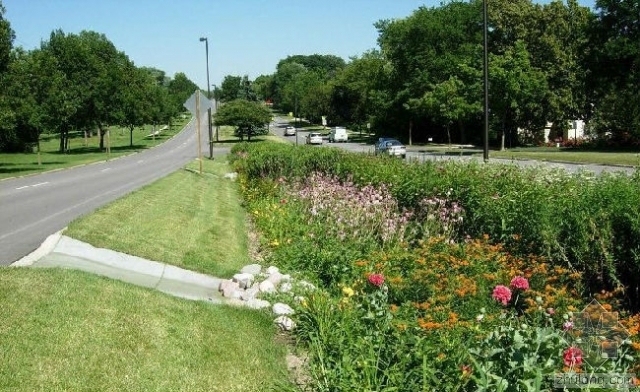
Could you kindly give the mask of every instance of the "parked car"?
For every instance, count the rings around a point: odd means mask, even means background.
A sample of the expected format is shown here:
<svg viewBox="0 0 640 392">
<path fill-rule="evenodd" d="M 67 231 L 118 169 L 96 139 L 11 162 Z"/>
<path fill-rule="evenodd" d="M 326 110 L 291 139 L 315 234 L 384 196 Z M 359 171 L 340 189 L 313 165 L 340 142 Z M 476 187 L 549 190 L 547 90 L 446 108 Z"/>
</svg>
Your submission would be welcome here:
<svg viewBox="0 0 640 392">
<path fill-rule="evenodd" d="M 331 142 L 346 142 L 348 141 L 348 137 L 346 128 L 342 127 L 335 127 L 333 128 L 332 128 L 328 138 L 330 143 Z"/>
<path fill-rule="evenodd" d="M 321 133 L 317 132 L 310 132 L 306 137 L 306 144 L 322 144 L 323 142 Z"/>
<path fill-rule="evenodd" d="M 287 126 L 284 132 L 284 136 L 295 136 L 296 134 L 296 128 L 291 126 Z"/>
<path fill-rule="evenodd" d="M 375 147 L 375 155 L 381 155 L 398 156 L 404 159 L 406 156 L 406 147 L 402 143 L 395 139 L 389 138 L 380 138 L 378 142 Z"/>
</svg>

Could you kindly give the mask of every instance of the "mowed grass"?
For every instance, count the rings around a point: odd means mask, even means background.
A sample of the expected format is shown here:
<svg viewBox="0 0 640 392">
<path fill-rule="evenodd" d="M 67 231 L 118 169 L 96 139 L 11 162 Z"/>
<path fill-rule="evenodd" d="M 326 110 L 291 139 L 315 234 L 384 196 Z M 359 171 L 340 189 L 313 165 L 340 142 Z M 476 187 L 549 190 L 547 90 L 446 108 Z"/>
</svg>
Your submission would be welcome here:
<svg viewBox="0 0 640 392">
<path fill-rule="evenodd" d="M 218 142 L 215 143 L 215 145 L 220 146 L 226 146 L 241 142 L 241 141 L 238 137 L 234 136 L 234 127 L 228 126 L 220 126 L 219 129 Z M 269 134 L 265 135 L 255 136 L 251 138 L 251 142 L 269 141 L 286 143 L 287 141 L 270 132 Z M 215 139 L 215 128 L 214 130 L 214 141 Z M 247 141 L 246 137 L 244 141 Z"/>
<path fill-rule="evenodd" d="M 110 127 L 110 154 L 99 148 L 99 136 L 95 135 L 87 138 L 80 134 L 73 134 L 69 141 L 69 153 L 59 153 L 59 136 L 52 134 L 42 134 L 40 140 L 41 158 L 41 165 L 38 164 L 38 155 L 35 150 L 31 153 L 0 153 L 0 179 L 38 173 L 111 159 L 143 150 L 159 144 L 172 137 L 184 128 L 190 119 L 180 119 L 173 123 L 171 129 L 163 130 L 156 136 L 149 136 L 152 132 L 152 126 L 136 127 L 133 132 L 133 147 L 130 146 L 130 133 L 128 129 L 116 127 Z M 107 140 L 105 135 L 105 149 Z M 158 125 L 158 129 L 163 127 Z"/>
<path fill-rule="evenodd" d="M 1 268 L 0 276 L 0 391 L 257 391 L 280 390 L 273 385 L 286 385 L 285 346 L 274 341 L 274 328 L 271 318 L 264 313 L 251 310 L 178 299 L 158 292 L 76 271 L 56 269 Z"/>
<path fill-rule="evenodd" d="M 609 165 L 640 166 L 640 152 L 619 152 L 597 151 L 576 151 L 554 148 L 531 150 L 524 149 L 501 151 L 490 151 L 490 157 L 513 159 L 526 159 L 546 161 L 554 161 L 578 163 L 587 163 Z"/>
<path fill-rule="evenodd" d="M 232 170 L 224 159 L 203 160 L 203 175 L 198 174 L 199 168 L 198 162 L 191 163 L 186 170 L 180 170 L 100 209 L 94 213 L 71 223 L 64 234 L 99 247 L 106 248 L 149 259 L 172 264 L 184 268 L 225 278 L 237 273 L 244 265 L 249 264 L 246 215 L 241 205 L 236 182 L 224 178 L 224 174 Z"/>
<path fill-rule="evenodd" d="M 584 151 L 553 147 L 522 147 L 520 148 L 508 149 L 504 151 L 489 150 L 489 158 L 533 160 L 577 163 L 582 164 L 618 165 L 623 166 L 640 166 L 640 151 L 636 152 L 616 151 Z M 447 145 L 430 145 L 415 145 L 408 148 L 411 151 L 423 152 L 457 156 L 460 155 L 482 157 L 482 148 L 464 148 L 450 147 Z"/>
</svg>

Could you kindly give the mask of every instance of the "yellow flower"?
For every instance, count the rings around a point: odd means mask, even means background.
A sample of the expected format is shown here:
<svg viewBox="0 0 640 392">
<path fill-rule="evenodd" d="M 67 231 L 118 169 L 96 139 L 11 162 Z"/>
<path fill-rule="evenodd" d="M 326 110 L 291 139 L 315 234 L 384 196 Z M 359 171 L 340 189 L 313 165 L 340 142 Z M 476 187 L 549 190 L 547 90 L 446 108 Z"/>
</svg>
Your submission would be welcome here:
<svg viewBox="0 0 640 392">
<path fill-rule="evenodd" d="M 279 243 L 277 239 L 275 240 L 274 240 L 269 244 L 275 247 L 279 246 Z"/>
<path fill-rule="evenodd" d="M 353 289 L 349 287 L 345 287 L 342 289 L 342 293 L 347 297 L 351 297 L 355 294 Z"/>
</svg>

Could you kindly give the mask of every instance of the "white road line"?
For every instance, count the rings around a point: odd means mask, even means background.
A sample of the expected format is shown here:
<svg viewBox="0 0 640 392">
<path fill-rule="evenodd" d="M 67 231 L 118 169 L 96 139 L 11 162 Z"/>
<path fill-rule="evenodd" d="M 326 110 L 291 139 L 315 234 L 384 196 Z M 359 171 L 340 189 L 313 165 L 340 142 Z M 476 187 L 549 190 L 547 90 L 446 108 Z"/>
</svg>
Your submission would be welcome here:
<svg viewBox="0 0 640 392">
<path fill-rule="evenodd" d="M 101 172 L 105 172 L 111 170 L 111 168 L 104 168 L 106 169 L 102 169 Z"/>
<path fill-rule="evenodd" d="M 22 186 L 14 189 L 19 190 L 24 189 L 29 187 L 31 186 L 26 185 L 28 186 Z"/>
<path fill-rule="evenodd" d="M 50 182 L 43 182 L 41 183 L 40 183 L 32 185 L 32 187 L 35 187 L 48 184 Z"/>
</svg>

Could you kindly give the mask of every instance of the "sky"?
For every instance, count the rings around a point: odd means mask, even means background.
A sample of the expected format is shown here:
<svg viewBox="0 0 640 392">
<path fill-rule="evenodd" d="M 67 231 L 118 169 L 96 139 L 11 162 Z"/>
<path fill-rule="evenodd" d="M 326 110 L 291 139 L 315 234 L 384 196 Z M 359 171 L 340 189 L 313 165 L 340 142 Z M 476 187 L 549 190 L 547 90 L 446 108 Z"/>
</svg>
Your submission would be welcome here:
<svg viewBox="0 0 640 392">
<path fill-rule="evenodd" d="M 377 32 L 373 23 L 383 19 L 405 18 L 420 6 L 438 7 L 442 0 L 181 0 L 0 0 L 6 10 L 5 15 L 16 35 L 14 46 L 30 50 L 39 47 L 41 42 L 48 40 L 51 32 L 60 28 L 64 33 L 78 33 L 83 30 L 91 30 L 103 34 L 138 66 L 154 67 L 164 71 L 170 77 L 181 71 L 205 91 L 207 86 L 207 66 L 206 45 L 199 37 L 207 37 L 210 84 L 219 85 L 226 75 L 248 75 L 251 80 L 261 75 L 274 73 L 278 62 L 290 55 L 332 54 L 347 60 L 352 56 L 358 56 L 371 49 L 377 48 Z M 578 0 L 581 5 L 593 8 L 596 0 Z M 540 4 L 550 0 L 539 0 Z"/>
</svg>

